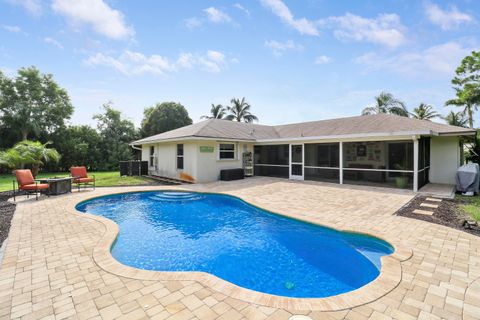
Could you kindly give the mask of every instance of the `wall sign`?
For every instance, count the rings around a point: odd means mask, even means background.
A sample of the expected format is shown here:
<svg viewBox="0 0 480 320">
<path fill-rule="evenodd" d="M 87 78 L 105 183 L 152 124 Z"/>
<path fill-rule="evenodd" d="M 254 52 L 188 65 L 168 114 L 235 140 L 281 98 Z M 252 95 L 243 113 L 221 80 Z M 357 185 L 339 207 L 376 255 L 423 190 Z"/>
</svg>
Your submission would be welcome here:
<svg viewBox="0 0 480 320">
<path fill-rule="evenodd" d="M 213 153 L 214 151 L 214 147 L 210 146 L 200 146 L 200 152 L 203 153 Z"/>
</svg>

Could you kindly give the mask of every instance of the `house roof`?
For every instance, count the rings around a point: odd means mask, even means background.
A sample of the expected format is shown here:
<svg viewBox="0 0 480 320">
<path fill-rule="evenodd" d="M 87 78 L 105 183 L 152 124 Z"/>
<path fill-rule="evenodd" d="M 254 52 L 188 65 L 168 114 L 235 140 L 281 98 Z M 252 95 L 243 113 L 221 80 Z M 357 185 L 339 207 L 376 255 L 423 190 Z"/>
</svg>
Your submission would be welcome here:
<svg viewBox="0 0 480 320">
<path fill-rule="evenodd" d="M 346 137 L 350 136 L 413 135 L 470 135 L 475 134 L 475 130 L 427 121 L 387 114 L 378 114 L 376 115 L 366 115 L 336 119 L 315 121 L 273 126 L 255 124 L 215 119 L 211 119 L 142 139 L 132 142 L 132 145 L 191 138 L 220 139 L 225 139 L 251 141 L 269 141 L 295 139 Z"/>
</svg>

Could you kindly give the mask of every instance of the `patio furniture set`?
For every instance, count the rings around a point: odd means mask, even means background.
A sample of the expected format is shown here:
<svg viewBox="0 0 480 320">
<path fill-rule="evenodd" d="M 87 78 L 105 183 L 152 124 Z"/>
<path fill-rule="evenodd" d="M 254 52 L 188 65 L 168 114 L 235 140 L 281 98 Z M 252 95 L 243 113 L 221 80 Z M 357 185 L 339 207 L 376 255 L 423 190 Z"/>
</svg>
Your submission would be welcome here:
<svg viewBox="0 0 480 320">
<path fill-rule="evenodd" d="M 35 194 L 36 201 L 38 199 L 38 195 L 43 193 L 48 196 L 53 195 L 61 195 L 72 191 L 72 184 L 76 186 L 80 192 L 82 185 L 84 188 L 91 187 L 95 188 L 95 176 L 89 176 L 86 167 L 83 166 L 79 167 L 74 167 L 70 168 L 70 177 L 58 177 L 35 179 L 30 169 L 20 169 L 15 171 L 16 180 L 13 180 L 13 196 L 15 202 L 17 193 L 22 191 L 27 193 L 27 197 L 31 194 Z"/>
</svg>

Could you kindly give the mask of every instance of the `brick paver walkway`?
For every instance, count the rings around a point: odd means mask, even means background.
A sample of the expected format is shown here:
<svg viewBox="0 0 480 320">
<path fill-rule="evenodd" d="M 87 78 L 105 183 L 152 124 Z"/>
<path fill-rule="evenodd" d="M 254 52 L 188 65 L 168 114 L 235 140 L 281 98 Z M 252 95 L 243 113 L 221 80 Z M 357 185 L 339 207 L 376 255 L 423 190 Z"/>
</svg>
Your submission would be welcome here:
<svg viewBox="0 0 480 320">
<path fill-rule="evenodd" d="M 402 263 L 402 278 L 400 284 L 389 293 L 375 301 L 352 309 L 330 312 L 273 308 L 257 305 L 233 298 L 195 281 L 145 281 L 115 275 L 100 268 L 92 258 L 93 249 L 105 233 L 105 226 L 100 222 L 70 213 L 65 209 L 72 200 L 84 197 L 86 193 L 93 196 L 115 192 L 153 189 L 148 187 L 105 188 L 35 201 L 20 202 L 14 216 L 5 254 L 0 271 L 0 319 L 20 318 L 25 319 L 226 319 L 287 319 L 294 314 L 305 314 L 314 319 L 442 319 L 480 319 L 480 239 L 467 233 L 422 221 L 391 215 L 412 198 L 412 194 L 395 191 L 261 178 L 254 178 L 236 182 L 181 186 L 188 189 L 231 193 L 263 208 L 316 221 L 323 224 L 342 229 L 361 229 L 402 242 L 413 251 L 413 256 Z"/>
</svg>

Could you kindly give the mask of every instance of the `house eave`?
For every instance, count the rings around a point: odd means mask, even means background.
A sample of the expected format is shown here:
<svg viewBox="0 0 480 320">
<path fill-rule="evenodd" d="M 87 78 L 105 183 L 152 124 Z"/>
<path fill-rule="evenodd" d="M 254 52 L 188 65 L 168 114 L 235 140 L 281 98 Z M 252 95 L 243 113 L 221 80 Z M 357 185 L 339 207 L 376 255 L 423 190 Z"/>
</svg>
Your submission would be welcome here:
<svg viewBox="0 0 480 320">
<path fill-rule="evenodd" d="M 245 142 L 252 142 L 252 143 L 256 141 L 255 139 L 243 139 L 224 137 L 212 137 L 192 136 L 187 136 L 183 137 L 171 138 L 163 139 L 159 139 L 147 141 L 135 141 L 128 144 L 131 145 L 136 145 L 153 144 L 170 142 L 183 141 L 222 141 Z"/>
<path fill-rule="evenodd" d="M 472 136 L 476 135 L 476 131 L 461 131 L 457 132 L 453 132 L 443 133 L 439 133 L 439 136 Z"/>
<path fill-rule="evenodd" d="M 395 132 L 373 133 L 363 133 L 353 134 L 333 135 L 313 136 L 303 137 L 282 138 L 272 139 L 257 139 L 256 142 L 259 143 L 289 142 L 300 141 L 327 140 L 359 140 L 367 138 L 369 139 L 374 138 L 402 138 L 411 138 L 421 136 L 428 136 L 437 135 L 439 134 L 430 130 L 425 130 L 423 131 L 409 131 Z"/>
</svg>

